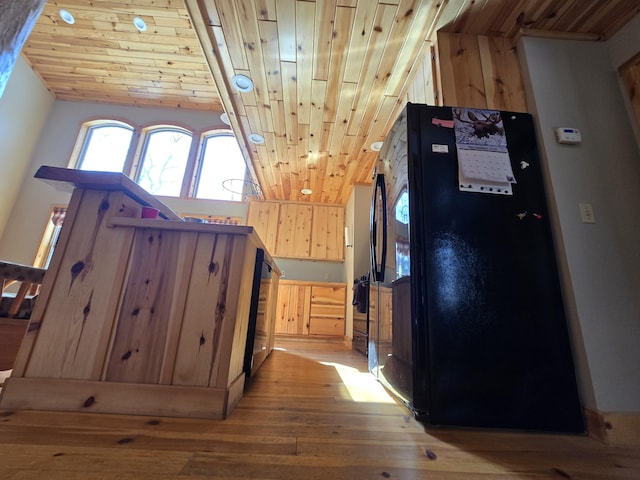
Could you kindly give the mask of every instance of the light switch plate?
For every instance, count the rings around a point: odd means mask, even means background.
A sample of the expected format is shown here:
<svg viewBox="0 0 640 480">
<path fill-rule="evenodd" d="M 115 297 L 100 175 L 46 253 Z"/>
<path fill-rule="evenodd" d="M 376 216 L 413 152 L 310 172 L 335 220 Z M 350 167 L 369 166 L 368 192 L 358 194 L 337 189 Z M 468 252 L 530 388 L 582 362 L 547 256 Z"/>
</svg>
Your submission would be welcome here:
<svg viewBox="0 0 640 480">
<path fill-rule="evenodd" d="M 592 205 L 589 203 L 580 203 L 579 206 L 582 223 L 596 223 Z"/>
</svg>

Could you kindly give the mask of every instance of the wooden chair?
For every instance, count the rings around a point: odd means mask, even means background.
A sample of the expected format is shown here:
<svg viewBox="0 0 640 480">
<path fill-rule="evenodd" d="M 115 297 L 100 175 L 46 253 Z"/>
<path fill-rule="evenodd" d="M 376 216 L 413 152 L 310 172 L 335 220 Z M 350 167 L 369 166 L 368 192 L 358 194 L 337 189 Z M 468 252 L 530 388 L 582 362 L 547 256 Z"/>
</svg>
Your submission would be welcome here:
<svg viewBox="0 0 640 480">
<path fill-rule="evenodd" d="M 2 282 L 2 290 L 3 294 L 10 285 L 19 282 L 20 286 L 16 295 L 11 301 L 6 316 L 0 316 L 0 370 L 7 370 L 12 368 L 19 348 L 27 328 L 28 321 L 24 319 L 16 319 L 24 300 L 28 293 L 35 294 L 43 280 L 46 269 L 8 262 L 0 261 L 0 278 Z"/>
</svg>

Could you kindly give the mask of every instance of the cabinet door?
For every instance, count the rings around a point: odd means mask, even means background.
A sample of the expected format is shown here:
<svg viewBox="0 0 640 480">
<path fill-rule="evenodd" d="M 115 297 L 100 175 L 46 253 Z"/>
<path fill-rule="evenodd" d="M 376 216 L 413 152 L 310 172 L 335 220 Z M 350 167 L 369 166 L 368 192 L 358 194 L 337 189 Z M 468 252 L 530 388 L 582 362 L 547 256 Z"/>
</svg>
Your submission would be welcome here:
<svg viewBox="0 0 640 480">
<path fill-rule="evenodd" d="M 310 307 L 311 287 L 307 285 L 294 285 L 280 284 L 278 291 L 277 309 L 275 331 L 276 334 L 304 335 L 309 335 L 309 315 Z"/>
<path fill-rule="evenodd" d="M 319 335 L 342 336 L 345 334 L 345 310 L 346 286 L 316 286 L 312 286 L 309 331 L 309 335 Z"/>
</svg>

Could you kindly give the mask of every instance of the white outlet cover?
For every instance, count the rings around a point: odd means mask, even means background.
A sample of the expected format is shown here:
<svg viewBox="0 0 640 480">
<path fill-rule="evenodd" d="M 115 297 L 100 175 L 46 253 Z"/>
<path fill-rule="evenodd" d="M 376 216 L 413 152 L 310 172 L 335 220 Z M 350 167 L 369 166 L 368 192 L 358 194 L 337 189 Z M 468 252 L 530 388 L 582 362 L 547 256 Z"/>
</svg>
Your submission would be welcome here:
<svg viewBox="0 0 640 480">
<path fill-rule="evenodd" d="M 579 206 L 581 218 L 582 223 L 596 223 L 592 205 L 588 203 L 580 203 Z"/>
</svg>

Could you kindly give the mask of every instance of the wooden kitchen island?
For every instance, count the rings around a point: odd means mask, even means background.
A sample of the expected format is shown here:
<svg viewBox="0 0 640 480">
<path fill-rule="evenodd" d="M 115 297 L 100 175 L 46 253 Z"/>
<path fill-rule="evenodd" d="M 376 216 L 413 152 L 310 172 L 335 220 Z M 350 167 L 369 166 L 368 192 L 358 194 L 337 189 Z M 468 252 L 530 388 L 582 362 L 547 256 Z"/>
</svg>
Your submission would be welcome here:
<svg viewBox="0 0 640 480">
<path fill-rule="evenodd" d="M 242 396 L 246 375 L 258 367 L 245 359 L 248 337 L 253 339 L 253 329 L 262 333 L 255 336 L 261 363 L 273 348 L 273 329 L 279 272 L 252 227 L 185 223 L 180 217 L 122 173 L 92 172 L 42 166 L 35 177 L 73 192 L 62 231 L 11 375 L 0 396 L 0 408 L 79 411 L 205 418 L 226 418 Z M 158 219 L 140 219 L 142 206 L 152 206 L 160 211 Z M 270 278 L 260 278 L 260 267 L 267 264 Z"/>
</svg>

